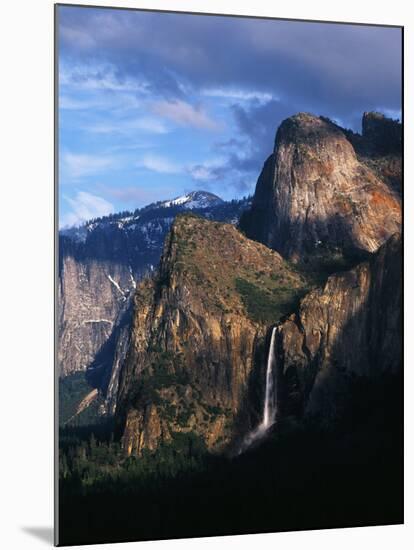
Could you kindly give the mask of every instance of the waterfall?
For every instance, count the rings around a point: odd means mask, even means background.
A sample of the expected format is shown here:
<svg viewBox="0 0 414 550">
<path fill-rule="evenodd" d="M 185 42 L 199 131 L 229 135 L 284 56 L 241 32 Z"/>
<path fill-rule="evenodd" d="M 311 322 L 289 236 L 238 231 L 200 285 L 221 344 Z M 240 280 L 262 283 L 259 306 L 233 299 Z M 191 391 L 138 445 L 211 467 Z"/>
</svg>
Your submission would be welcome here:
<svg viewBox="0 0 414 550">
<path fill-rule="evenodd" d="M 242 453 L 256 441 L 261 439 L 265 435 L 267 431 L 275 422 L 276 410 L 276 398 L 275 394 L 274 381 L 275 344 L 277 327 L 275 325 L 272 330 L 267 359 L 265 386 L 265 394 L 262 420 L 260 424 L 253 430 L 246 435 L 243 440 L 239 449 L 238 454 Z"/>
<path fill-rule="evenodd" d="M 268 353 L 266 375 L 265 398 L 262 425 L 264 430 L 266 430 L 273 424 L 276 411 L 275 408 L 275 399 L 273 385 L 274 376 L 273 374 L 274 352 L 276 329 L 276 325 L 272 331 L 270 344 Z"/>
</svg>

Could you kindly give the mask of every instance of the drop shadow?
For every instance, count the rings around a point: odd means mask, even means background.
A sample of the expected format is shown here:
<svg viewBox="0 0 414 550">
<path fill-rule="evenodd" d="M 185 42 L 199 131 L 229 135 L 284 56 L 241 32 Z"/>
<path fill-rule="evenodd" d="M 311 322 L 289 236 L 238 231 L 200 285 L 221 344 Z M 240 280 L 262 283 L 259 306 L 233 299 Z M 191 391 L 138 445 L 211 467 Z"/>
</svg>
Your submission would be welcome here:
<svg viewBox="0 0 414 550">
<path fill-rule="evenodd" d="M 46 543 L 52 547 L 54 543 L 54 531 L 53 527 L 25 527 L 27 526 L 21 528 L 22 531 L 41 541 Z"/>
</svg>

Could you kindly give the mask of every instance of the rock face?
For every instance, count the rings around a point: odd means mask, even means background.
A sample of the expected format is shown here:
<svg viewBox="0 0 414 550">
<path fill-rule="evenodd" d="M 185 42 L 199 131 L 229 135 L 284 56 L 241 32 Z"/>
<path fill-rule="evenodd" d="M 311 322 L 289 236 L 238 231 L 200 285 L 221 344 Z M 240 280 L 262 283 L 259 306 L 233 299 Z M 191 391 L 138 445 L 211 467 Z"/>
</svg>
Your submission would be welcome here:
<svg viewBox="0 0 414 550">
<path fill-rule="evenodd" d="M 209 448 L 220 449 L 237 434 L 246 430 L 249 384 L 253 375 L 255 351 L 259 341 L 264 338 L 267 324 L 276 321 L 293 307 L 306 285 L 303 277 L 291 269 L 278 254 L 258 243 L 246 239 L 234 226 L 211 222 L 187 215 L 176 219 L 166 241 L 158 275 L 154 280 L 148 279 L 139 285 L 135 298 L 135 311 L 129 352 L 121 375 L 117 414 L 119 423 L 123 428 L 123 445 L 129 454 L 140 454 L 144 448 L 154 449 L 163 441 L 169 441 L 178 433 L 193 432 L 202 437 Z"/>
<path fill-rule="evenodd" d="M 330 253 L 338 250 L 347 255 L 362 257 L 377 250 L 391 235 L 400 230 L 401 222 L 401 210 L 399 197 L 365 162 L 360 162 L 350 141 L 340 127 L 325 119 L 302 112 L 282 122 L 277 132 L 274 152 L 267 160 L 258 180 L 251 210 L 246 212 L 241 219 L 240 226 L 247 236 L 265 244 L 281 253 L 285 257 L 296 262 L 305 262 L 319 251 Z M 376 131 L 366 117 L 365 132 L 370 135 Z"/>
<path fill-rule="evenodd" d="M 90 368 L 102 368 L 103 378 L 108 377 L 114 360 L 114 341 L 117 337 L 117 327 L 122 323 L 138 280 L 158 266 L 165 237 L 175 216 L 188 209 L 208 218 L 237 223 L 241 212 L 248 206 L 248 201 L 224 202 L 214 194 L 198 191 L 173 200 L 151 205 L 140 210 L 118 214 L 92 221 L 78 228 L 62 230 L 59 236 L 59 330 L 58 355 L 60 375 L 63 376 Z"/>
<path fill-rule="evenodd" d="M 347 131 L 347 136 L 353 145 L 360 161 L 365 164 L 396 193 L 402 195 L 402 124 L 397 121 L 388 118 L 380 113 L 372 112 L 368 112 L 363 114 L 362 127 L 362 136 Z"/>
<path fill-rule="evenodd" d="M 372 155 L 381 156 L 392 154 L 401 154 L 402 146 L 402 126 L 399 122 L 386 117 L 382 113 L 374 112 L 364 112 L 362 122 L 362 145 L 368 153 Z"/>
<path fill-rule="evenodd" d="M 97 354 L 108 340 L 113 332 L 119 317 L 126 307 L 135 283 L 127 266 L 106 260 L 86 259 L 81 259 L 63 250 L 59 283 L 59 336 L 58 355 L 60 370 L 62 376 L 81 370 L 85 370 L 93 364 Z"/>
<path fill-rule="evenodd" d="M 185 435 L 201 439 L 210 450 L 222 451 L 236 445 L 261 423 L 266 384 L 270 337 L 275 326 L 273 379 L 279 416 L 313 416 L 328 424 L 338 418 L 355 383 L 401 370 L 401 329 L 401 208 L 397 182 L 400 177 L 398 124 L 375 114 L 365 114 L 362 136 L 344 130 L 327 119 L 301 113 L 284 121 L 277 133 L 274 153 L 268 158 L 259 177 L 253 201 L 224 202 L 209 193 L 192 193 L 136 211 L 94 220 L 77 229 L 60 233 L 59 304 L 59 359 L 62 376 L 86 370 L 90 384 L 72 413 L 80 416 L 90 403 L 115 417 L 115 424 L 127 455 L 139 455 Z M 328 261 L 335 257 L 349 258 L 346 264 Z"/>
<path fill-rule="evenodd" d="M 258 181 L 252 207 L 242 215 L 240 227 L 253 241 L 244 237 L 236 228 L 189 217 L 179 217 L 166 240 L 158 275 L 140 284 L 135 297 L 133 326 L 127 356 L 119 381 L 117 417 L 124 447 L 128 454 L 139 454 L 145 449 L 153 450 L 180 434 L 191 432 L 201 437 L 210 449 L 223 450 L 260 423 L 265 391 L 265 368 L 271 334 L 275 325 L 274 385 L 277 389 L 277 411 L 282 416 L 317 416 L 327 423 L 339 416 L 355 380 L 370 379 L 401 369 L 401 244 L 398 234 L 401 222 L 400 198 L 378 169 L 374 172 L 367 163 L 384 154 L 373 137 L 379 126 L 366 114 L 363 137 L 343 130 L 329 120 L 301 113 L 283 122 L 277 133 L 275 151 L 266 162 Z M 303 273 L 315 283 L 314 270 L 301 269 L 321 256 L 334 254 L 350 257 L 355 268 L 331 275 L 322 286 L 308 292 L 299 304 L 299 298 L 311 285 Z M 282 256 L 299 264 L 301 275 Z"/>
<path fill-rule="evenodd" d="M 313 290 L 301 302 L 298 312 L 290 316 L 277 327 L 276 336 L 277 340 L 275 357 L 277 369 L 278 398 L 281 410 L 285 413 L 316 415 L 326 422 L 338 416 L 353 379 L 360 377 L 373 378 L 389 373 L 398 373 L 402 367 L 402 274 L 401 241 L 399 235 L 393 235 L 370 260 L 345 273 L 331 276 L 323 288 Z"/>
</svg>

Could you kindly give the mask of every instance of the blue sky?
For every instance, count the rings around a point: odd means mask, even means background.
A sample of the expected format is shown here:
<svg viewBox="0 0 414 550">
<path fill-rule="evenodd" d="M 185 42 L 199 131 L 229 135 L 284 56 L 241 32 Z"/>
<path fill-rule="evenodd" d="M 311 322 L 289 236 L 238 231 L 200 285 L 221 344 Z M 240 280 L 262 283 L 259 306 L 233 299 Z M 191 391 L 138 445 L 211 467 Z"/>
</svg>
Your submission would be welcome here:
<svg viewBox="0 0 414 550">
<path fill-rule="evenodd" d="M 397 119 L 401 114 L 401 30 L 390 28 L 146 12 L 59 6 L 59 206 L 61 227 L 80 223 L 89 218 L 123 210 L 131 210 L 154 201 L 172 198 L 192 190 L 209 190 L 228 200 L 252 193 L 263 162 L 272 151 L 276 129 L 283 119 L 301 110 L 331 117 L 344 126 L 359 130 L 363 111 L 379 110 Z"/>
</svg>

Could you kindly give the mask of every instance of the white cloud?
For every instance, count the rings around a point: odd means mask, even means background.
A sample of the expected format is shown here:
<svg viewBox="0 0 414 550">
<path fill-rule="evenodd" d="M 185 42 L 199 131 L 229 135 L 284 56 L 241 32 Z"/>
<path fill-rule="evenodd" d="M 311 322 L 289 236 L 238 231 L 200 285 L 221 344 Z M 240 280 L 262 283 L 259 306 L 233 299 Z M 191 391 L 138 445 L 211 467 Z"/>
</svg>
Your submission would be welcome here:
<svg viewBox="0 0 414 550">
<path fill-rule="evenodd" d="M 190 168 L 189 172 L 193 179 L 199 181 L 209 181 L 213 179 L 214 179 L 214 174 L 213 174 L 211 169 L 205 166 L 201 165 L 197 165 Z"/>
<path fill-rule="evenodd" d="M 78 86 L 68 86 L 61 83 L 61 92 L 59 98 L 59 106 L 60 110 L 81 111 L 96 109 L 104 112 L 106 117 L 109 112 L 122 115 L 128 112 L 128 116 L 132 112 L 136 115 L 137 111 L 145 109 L 145 104 L 141 95 L 133 91 L 118 91 L 114 94 L 112 90 L 108 90 L 97 85 L 95 89 L 82 89 L 82 85 Z"/>
<path fill-rule="evenodd" d="M 90 132 L 98 134 L 129 134 L 140 130 L 145 132 L 157 134 L 163 134 L 168 133 L 168 129 L 162 121 L 149 117 L 143 117 L 135 119 L 119 120 L 115 122 L 100 122 L 84 126 L 83 129 Z"/>
<path fill-rule="evenodd" d="M 118 77 L 115 67 L 110 64 L 94 65 L 81 64 L 70 66 L 62 64 L 59 70 L 59 83 L 60 87 L 69 87 L 78 90 L 87 90 L 121 92 L 146 93 L 148 89 L 148 83 L 130 76 L 122 78 Z"/>
<path fill-rule="evenodd" d="M 220 129 L 220 125 L 206 114 L 201 108 L 197 108 L 186 102 L 179 100 L 175 101 L 161 101 L 154 103 L 152 107 L 154 112 L 159 115 L 171 120 L 179 125 L 211 130 L 216 130 Z"/>
<path fill-rule="evenodd" d="M 84 154 L 76 154 L 68 151 L 61 154 L 61 169 L 65 179 L 76 179 L 95 174 L 101 173 L 113 167 L 116 163 L 116 158 L 109 156 L 103 156 Z"/>
<path fill-rule="evenodd" d="M 137 167 L 162 174 L 187 174 L 194 180 L 202 182 L 206 182 L 218 179 L 223 170 L 226 166 L 226 160 L 222 158 L 216 158 L 206 161 L 201 164 L 192 163 L 186 164 L 180 164 L 172 161 L 164 156 L 149 154 L 144 156 L 136 163 Z"/>
<path fill-rule="evenodd" d="M 263 92 L 255 91 L 248 91 L 240 89 L 230 88 L 210 88 L 202 90 L 202 95 L 209 97 L 215 97 L 233 100 L 247 101 L 256 100 L 262 103 L 266 103 L 272 100 L 276 99 L 272 94 Z"/>
<path fill-rule="evenodd" d="M 143 205 L 163 199 L 171 193 L 171 189 L 170 186 L 156 186 L 148 187 L 144 185 L 137 184 L 132 186 L 112 186 L 104 184 L 99 184 L 95 187 L 107 197 L 121 203 L 129 208 L 136 208 Z"/>
<path fill-rule="evenodd" d="M 183 172 L 183 168 L 175 163 L 166 158 L 161 156 L 151 155 L 146 155 L 137 162 L 137 166 L 152 171 L 165 174 L 175 174 Z"/>
<path fill-rule="evenodd" d="M 202 164 L 196 164 L 191 166 L 187 168 L 187 171 L 194 180 L 202 182 L 206 182 L 218 179 L 222 170 L 226 165 L 226 161 L 223 159 L 215 159 L 206 161 Z"/>
<path fill-rule="evenodd" d="M 67 213 L 62 217 L 60 225 L 62 227 L 69 227 L 74 225 L 78 225 L 90 219 L 106 215 L 114 211 L 114 206 L 109 202 L 101 197 L 82 191 L 78 191 L 74 199 L 65 195 L 64 198 L 71 207 L 71 211 Z"/>
<path fill-rule="evenodd" d="M 101 106 L 98 102 L 86 100 L 82 100 L 78 99 L 65 95 L 61 95 L 59 98 L 59 108 L 66 110 L 87 110 Z"/>
</svg>

